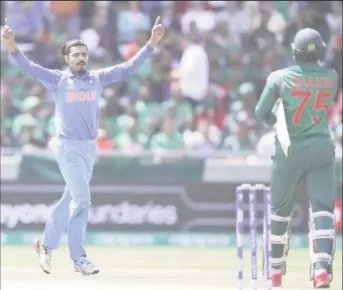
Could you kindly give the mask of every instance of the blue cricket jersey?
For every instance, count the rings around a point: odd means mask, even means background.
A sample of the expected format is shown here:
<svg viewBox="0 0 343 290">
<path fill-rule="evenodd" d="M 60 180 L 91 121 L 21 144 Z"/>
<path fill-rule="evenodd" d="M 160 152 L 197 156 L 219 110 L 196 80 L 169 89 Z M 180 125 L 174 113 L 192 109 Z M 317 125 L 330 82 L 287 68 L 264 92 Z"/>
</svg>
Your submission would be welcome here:
<svg viewBox="0 0 343 290">
<path fill-rule="evenodd" d="M 93 140 L 97 138 L 99 108 L 98 104 L 104 87 L 110 84 L 124 79 L 139 68 L 151 54 L 154 50 L 151 46 L 147 44 L 132 58 L 128 61 L 118 65 L 112 66 L 97 70 L 90 70 L 80 77 L 73 75 L 69 69 L 64 71 L 46 69 L 28 59 L 18 50 L 14 53 L 9 55 L 22 72 L 33 79 L 39 81 L 42 85 L 48 89 L 54 100 L 55 104 L 55 118 L 56 134 L 58 137 L 75 140 Z"/>
</svg>

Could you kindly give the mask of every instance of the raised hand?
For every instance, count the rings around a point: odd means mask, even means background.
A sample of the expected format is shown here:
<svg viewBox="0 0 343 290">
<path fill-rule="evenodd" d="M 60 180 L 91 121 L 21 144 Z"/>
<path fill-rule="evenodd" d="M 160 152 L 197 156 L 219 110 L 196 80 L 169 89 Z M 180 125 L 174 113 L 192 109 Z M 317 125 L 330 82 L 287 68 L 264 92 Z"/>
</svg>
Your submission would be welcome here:
<svg viewBox="0 0 343 290">
<path fill-rule="evenodd" d="M 6 17 L 5 21 L 5 25 L 2 33 L 2 37 L 10 53 L 14 52 L 16 50 L 15 41 L 15 34 L 12 30 L 8 25 L 8 21 Z"/>
<path fill-rule="evenodd" d="M 165 30 L 161 22 L 161 20 L 160 16 L 158 16 L 151 31 L 151 37 L 149 41 L 150 45 L 154 46 L 158 45 L 164 36 Z"/>
</svg>

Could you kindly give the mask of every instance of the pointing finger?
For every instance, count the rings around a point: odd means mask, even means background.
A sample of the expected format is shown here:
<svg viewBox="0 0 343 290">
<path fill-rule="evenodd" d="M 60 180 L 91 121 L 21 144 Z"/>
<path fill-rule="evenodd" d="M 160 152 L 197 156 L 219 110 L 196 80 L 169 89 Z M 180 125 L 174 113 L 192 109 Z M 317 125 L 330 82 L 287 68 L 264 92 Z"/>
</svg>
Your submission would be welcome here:
<svg viewBox="0 0 343 290">
<path fill-rule="evenodd" d="M 160 16 L 158 16 L 155 21 L 155 22 L 154 26 L 158 26 L 156 25 L 160 24 Z"/>
<path fill-rule="evenodd" d="M 5 18 L 5 26 L 8 26 L 8 20 L 9 19 Z"/>
</svg>

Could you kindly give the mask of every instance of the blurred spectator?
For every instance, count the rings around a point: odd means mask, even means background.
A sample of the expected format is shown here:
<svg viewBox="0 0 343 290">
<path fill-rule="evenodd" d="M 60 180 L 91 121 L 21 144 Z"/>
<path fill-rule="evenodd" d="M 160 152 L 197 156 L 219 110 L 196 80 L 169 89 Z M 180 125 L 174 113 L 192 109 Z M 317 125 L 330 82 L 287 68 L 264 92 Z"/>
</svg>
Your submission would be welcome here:
<svg viewBox="0 0 343 290">
<path fill-rule="evenodd" d="M 223 144 L 223 148 L 229 151 L 235 152 L 246 151 L 252 148 L 256 141 L 253 129 L 251 131 L 252 125 L 249 121 L 248 115 L 246 111 L 241 111 L 236 115 L 235 122 L 237 127 L 232 134 L 228 135 L 224 140 Z"/>
<path fill-rule="evenodd" d="M 195 112 L 195 122 L 197 126 L 200 122 L 205 121 L 211 124 L 219 127 L 218 123 L 217 114 L 216 108 L 217 104 L 215 99 L 207 97 L 203 102 L 196 107 Z"/>
<path fill-rule="evenodd" d="M 247 83 L 247 82 L 240 85 L 238 89 L 237 99 L 233 100 L 230 107 L 229 113 L 226 120 L 226 125 L 232 135 L 239 129 L 239 124 L 247 124 L 250 129 L 256 129 L 251 132 L 255 132 L 258 128 L 255 127 L 254 110 L 257 100 L 257 94 L 255 86 L 251 83 Z"/>
<path fill-rule="evenodd" d="M 46 6 L 43 1 L 8 1 L 6 18 L 8 18 L 9 24 L 16 33 L 16 38 L 17 44 L 20 49 L 25 52 L 31 51 L 31 58 L 37 62 L 42 63 L 39 59 L 41 55 L 44 55 L 44 34 L 45 26 Z"/>
<path fill-rule="evenodd" d="M 265 25 L 267 27 L 268 31 L 272 32 L 276 38 L 277 41 L 281 42 L 283 38 L 283 34 L 286 27 L 287 23 L 284 17 L 278 10 L 276 5 L 277 5 L 276 1 L 263 1 L 260 6 L 260 12 L 256 18 L 256 22 L 259 23 L 258 27 L 260 27 Z"/>
<path fill-rule="evenodd" d="M 245 3 L 238 1 L 217 1 L 220 2 L 226 2 L 225 8 L 217 14 L 217 21 L 224 21 L 230 34 L 234 38 L 240 38 L 242 34 L 247 34 L 252 27 L 252 20 L 257 13 L 250 9 L 244 9 Z M 214 0 L 210 2 L 215 2 Z"/>
<path fill-rule="evenodd" d="M 146 148 L 148 141 L 148 136 L 145 134 L 139 131 L 137 120 L 133 118 L 129 118 L 126 125 L 125 130 L 123 130 L 116 136 L 115 141 L 115 146 L 120 150 L 127 153 L 136 153 L 141 152 Z"/>
<path fill-rule="evenodd" d="M 10 1 L 7 6 L 8 12 L 8 18 L 9 24 L 16 34 L 16 39 L 18 43 L 33 43 L 41 41 L 42 39 L 44 27 L 44 17 L 46 14 L 46 4 L 42 1 Z"/>
<path fill-rule="evenodd" d="M 293 64 L 290 46 L 296 31 L 307 26 L 320 30 L 327 44 L 325 65 L 336 69 L 342 79 L 342 3 L 338 1 L 85 1 L 1 1 L 2 25 L 5 10 L 10 23 L 16 32 L 20 46 L 35 61 L 50 68 L 63 69 L 65 65 L 59 51 L 61 44 L 67 40 L 76 37 L 83 39 L 89 46 L 91 68 L 106 67 L 129 59 L 149 40 L 152 23 L 159 14 L 166 28 L 165 38 L 153 55 L 137 72 L 125 81 L 109 86 L 104 90 L 99 112 L 99 136 L 97 142 L 99 151 L 116 149 L 130 154 L 146 149 L 171 150 L 192 150 L 204 155 L 211 154 L 220 149 L 229 152 L 253 151 L 257 145 L 258 156 L 267 157 L 273 145 L 273 134 L 255 122 L 254 109 L 269 72 Z M 9 63 L 7 53 L 1 53 L 1 147 L 45 148 L 54 134 L 54 120 L 52 99 L 41 85 L 22 75 L 20 71 Z M 338 154 L 342 140 L 342 96 L 340 87 L 337 97 L 337 103 L 332 112 L 330 126 Z"/>
<path fill-rule="evenodd" d="M 163 2 L 168 2 L 166 1 L 140 1 L 141 3 L 142 10 L 149 15 L 150 21 L 150 23 L 154 23 L 154 22 L 158 16 L 161 16 L 162 6 L 163 6 Z"/>
<path fill-rule="evenodd" d="M 27 127 L 29 121 L 30 126 L 30 131 L 31 137 L 39 143 L 44 144 L 44 141 L 46 138 L 49 113 L 49 108 L 44 106 L 44 103 L 41 103 L 38 97 L 34 96 L 30 96 L 23 101 L 21 105 L 21 110 L 22 114 L 18 115 L 13 122 L 12 133 L 15 138 L 17 138 L 20 144 L 24 144 L 27 140 L 25 135 L 23 132 L 28 129 Z"/>
<path fill-rule="evenodd" d="M 182 135 L 176 130 L 175 129 L 173 122 L 173 120 L 169 118 L 165 118 L 162 124 L 161 131 L 155 134 L 151 139 L 150 143 L 150 147 L 152 150 L 161 149 L 175 150 L 184 148 L 183 143 Z"/>
<path fill-rule="evenodd" d="M 332 113 L 330 121 L 331 126 L 333 126 L 337 125 L 342 122 L 342 111 L 343 95 L 342 91 L 340 91 L 338 96 L 337 101 L 332 111 Z"/>
<path fill-rule="evenodd" d="M 192 27 L 196 27 L 201 33 L 209 31 L 214 28 L 215 24 L 215 15 L 210 11 L 205 9 L 206 1 L 188 1 L 187 11 L 183 14 L 181 18 L 181 22 L 182 32 L 187 35 L 187 34 L 191 34 L 193 30 Z"/>
<path fill-rule="evenodd" d="M 140 5 L 140 1 L 123 1 L 120 13 L 117 14 L 118 18 L 117 19 L 117 38 L 118 44 L 125 44 L 136 39 L 138 31 L 149 31 L 152 24 L 148 15 L 141 10 Z"/>
<path fill-rule="evenodd" d="M 132 119 L 136 120 L 138 116 L 137 115 L 136 105 L 134 101 L 131 101 L 127 99 L 126 99 L 122 101 L 122 106 L 123 110 L 122 114 L 117 117 L 115 121 L 116 133 L 117 135 L 122 133 L 126 131 L 129 126 L 132 122 Z"/>
<path fill-rule="evenodd" d="M 112 140 L 115 138 L 116 134 L 118 134 L 119 130 L 117 121 L 119 116 L 121 116 L 124 110 L 116 96 L 111 89 L 105 89 L 104 94 L 104 99 L 101 100 L 99 104 L 99 128 L 103 129 L 107 136 Z"/>
<path fill-rule="evenodd" d="M 330 29 L 331 29 L 334 34 L 337 34 L 342 33 L 342 6 L 338 1 L 334 1 L 332 4 L 332 10 L 328 11 L 327 12 L 325 15 L 326 20 Z"/>
<path fill-rule="evenodd" d="M 182 94 L 186 99 L 188 99 L 193 106 L 194 107 L 203 100 L 207 93 L 209 82 L 209 63 L 207 54 L 202 45 L 196 43 L 188 36 L 181 34 L 179 36 L 179 43 L 182 49 L 184 50 L 180 61 L 179 67 L 172 73 L 172 78 L 179 79 L 181 88 Z"/>
<path fill-rule="evenodd" d="M 139 90 L 138 97 L 136 104 L 136 109 L 138 117 L 138 126 L 140 131 L 145 133 L 148 135 L 152 134 L 161 116 L 161 106 L 157 101 L 153 99 L 152 93 L 149 86 L 141 86 Z"/>
<path fill-rule="evenodd" d="M 4 127 L 2 126 L 1 125 L 0 140 L 0 144 L 1 148 L 11 148 L 13 145 L 13 143 L 9 136 L 5 131 Z"/>
<path fill-rule="evenodd" d="M 108 134 L 104 129 L 100 128 L 98 130 L 98 137 L 96 141 L 97 149 L 100 152 L 109 151 L 113 149 L 114 149 L 113 143 Z"/>
<path fill-rule="evenodd" d="M 26 115 L 22 117 L 23 125 L 21 128 L 20 134 L 19 136 L 20 140 L 20 144 L 21 144 L 24 151 L 26 151 L 35 148 L 44 148 L 44 145 L 36 138 L 35 129 L 37 122 L 33 117 L 29 115 Z"/>
<path fill-rule="evenodd" d="M 253 30 L 251 34 L 250 43 L 251 47 L 255 48 L 258 51 L 264 51 L 273 50 L 273 49 L 276 45 L 277 40 L 276 35 L 271 30 L 268 24 L 271 19 L 273 11 L 267 7 L 262 6 L 260 9 L 260 14 L 259 12 L 260 17 L 257 25 L 253 27 Z"/>
<path fill-rule="evenodd" d="M 98 1 L 80 1 L 79 8 L 79 13 L 78 17 L 80 18 L 80 30 L 85 30 L 91 28 L 92 28 L 92 18 L 95 13 L 93 12 L 97 10 L 96 3 L 94 3 Z M 99 20 L 102 19 L 101 17 Z"/>
<path fill-rule="evenodd" d="M 78 37 L 80 30 L 80 20 L 79 15 L 80 5 L 80 1 L 49 1 L 49 9 L 50 13 L 49 17 L 50 25 L 50 29 L 52 30 L 52 34 L 56 37 L 61 38 L 61 37 L 69 39 Z"/>
<path fill-rule="evenodd" d="M 220 149 L 220 144 L 222 137 L 221 132 L 218 127 L 214 124 L 206 120 L 201 120 L 197 125 L 196 131 L 186 130 L 184 133 L 183 138 L 185 145 L 186 149 L 194 151 L 201 154 L 208 155 L 214 151 Z"/>
<path fill-rule="evenodd" d="M 340 76 L 342 76 L 342 3 L 334 1 L 332 5 L 333 5 L 332 12 L 326 14 L 326 20 L 331 30 L 331 38 L 328 44 L 328 52 L 326 56 L 326 61 L 328 65 L 336 69 Z M 340 86 L 342 86 L 342 78 L 339 78 Z"/>
<path fill-rule="evenodd" d="M 172 65 L 172 54 L 167 50 L 163 50 L 156 54 L 154 58 L 151 59 L 151 69 L 149 75 L 145 74 L 145 78 L 146 77 L 150 76 L 150 87 L 153 98 L 157 101 L 162 102 L 169 97 L 170 93 L 170 73 Z M 149 60 L 146 64 L 147 65 L 149 64 Z"/>
<path fill-rule="evenodd" d="M 171 87 L 171 98 L 168 100 L 162 103 L 162 107 L 164 114 L 168 114 L 168 110 L 172 110 L 174 113 L 173 117 L 176 129 L 179 130 L 186 127 L 187 125 L 192 123 L 193 117 L 193 109 L 187 99 L 183 99 L 181 91 L 179 82 L 172 82 Z"/>
</svg>

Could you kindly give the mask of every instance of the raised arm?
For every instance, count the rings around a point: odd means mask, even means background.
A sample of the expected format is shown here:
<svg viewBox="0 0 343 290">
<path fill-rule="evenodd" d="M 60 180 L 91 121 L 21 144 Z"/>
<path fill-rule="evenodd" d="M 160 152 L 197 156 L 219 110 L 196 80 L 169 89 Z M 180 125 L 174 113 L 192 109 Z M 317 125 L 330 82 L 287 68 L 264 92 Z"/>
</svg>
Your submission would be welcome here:
<svg viewBox="0 0 343 290">
<path fill-rule="evenodd" d="M 265 124 L 271 127 L 275 125 L 276 121 L 276 117 L 272 110 L 273 110 L 277 100 L 280 96 L 280 86 L 281 84 L 280 79 L 281 75 L 281 71 L 277 71 L 270 74 L 266 82 L 266 84 L 255 109 L 255 117 Z"/>
<path fill-rule="evenodd" d="M 10 57 L 12 60 L 24 74 L 34 79 L 43 83 L 48 84 L 52 86 L 57 86 L 60 80 L 61 80 L 61 76 L 58 72 L 53 70 L 47 69 L 31 61 L 17 48 L 14 52 L 10 52 Z"/>
<path fill-rule="evenodd" d="M 124 79 L 131 75 L 135 71 L 139 69 L 148 58 L 151 54 L 153 52 L 154 48 L 148 43 L 141 49 L 129 60 L 120 64 L 97 70 L 96 72 L 103 87 L 104 87 L 110 84 Z"/>
<path fill-rule="evenodd" d="M 22 72 L 28 76 L 43 83 L 47 84 L 51 86 L 57 86 L 62 76 L 56 71 L 47 69 L 31 61 L 23 55 L 21 51 L 16 47 L 15 40 L 15 35 L 14 33 L 7 24 L 7 18 L 6 23 L 3 31 L 2 36 L 9 52 L 11 60 L 15 63 Z"/>
<path fill-rule="evenodd" d="M 96 72 L 98 75 L 101 83 L 103 87 L 117 81 L 124 79 L 130 75 L 135 71 L 140 68 L 147 59 L 164 36 L 164 28 L 160 21 L 160 17 L 157 18 L 151 32 L 151 36 L 148 42 L 142 49 L 137 52 L 135 56 L 130 59 L 130 60 L 118 65 L 113 66 L 98 70 Z"/>
</svg>

